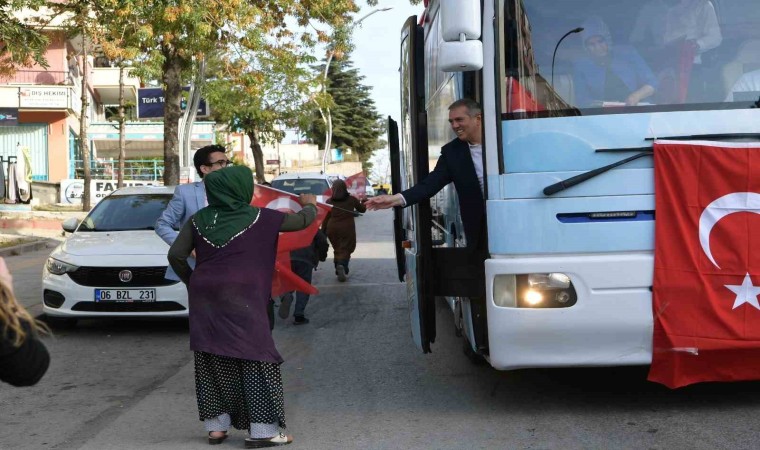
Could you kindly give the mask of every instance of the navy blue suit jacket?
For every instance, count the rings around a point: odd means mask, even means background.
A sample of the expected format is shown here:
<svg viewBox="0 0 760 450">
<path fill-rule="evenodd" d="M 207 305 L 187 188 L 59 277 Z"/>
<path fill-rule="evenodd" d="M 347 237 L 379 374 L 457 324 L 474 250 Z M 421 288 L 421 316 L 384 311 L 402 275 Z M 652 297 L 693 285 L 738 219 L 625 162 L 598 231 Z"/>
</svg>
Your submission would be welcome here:
<svg viewBox="0 0 760 450">
<path fill-rule="evenodd" d="M 485 203 L 467 142 L 456 138 L 442 147 L 441 154 L 433 171 L 411 188 L 401 192 L 408 206 L 412 205 L 431 198 L 449 183 L 453 182 L 458 196 L 465 235 L 467 239 L 467 246 L 471 248 L 483 246 L 483 222 L 485 215 Z"/>
</svg>

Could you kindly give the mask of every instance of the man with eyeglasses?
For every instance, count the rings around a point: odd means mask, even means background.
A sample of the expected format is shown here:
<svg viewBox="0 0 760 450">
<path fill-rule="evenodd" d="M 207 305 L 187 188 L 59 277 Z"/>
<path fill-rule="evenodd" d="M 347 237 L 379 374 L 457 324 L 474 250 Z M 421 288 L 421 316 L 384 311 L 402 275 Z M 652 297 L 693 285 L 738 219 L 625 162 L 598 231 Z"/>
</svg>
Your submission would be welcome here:
<svg viewBox="0 0 760 450">
<path fill-rule="evenodd" d="M 226 147 L 219 145 L 210 145 L 201 148 L 196 151 L 193 158 L 194 165 L 201 181 L 176 186 L 173 197 L 155 224 L 155 231 L 170 247 L 177 237 L 179 229 L 199 210 L 207 205 L 206 194 L 203 179 L 205 175 L 233 164 L 226 156 Z M 177 281 L 181 281 L 169 265 L 166 270 L 165 278 Z M 268 310 L 270 321 L 270 329 L 274 324 L 274 305 L 271 301 Z M 192 257 L 187 260 L 193 269 L 196 261 Z"/>
<path fill-rule="evenodd" d="M 201 148 L 196 151 L 193 158 L 194 165 L 201 181 L 176 186 L 173 197 L 155 224 L 155 231 L 170 247 L 177 237 L 179 229 L 199 210 L 207 205 L 205 189 L 203 182 L 203 176 L 225 167 L 231 163 L 228 159 L 226 153 L 226 148 L 220 145 L 209 145 Z M 179 277 L 174 272 L 171 267 L 168 267 L 165 275 L 167 279 L 179 281 Z M 190 259 L 190 263 L 194 268 L 194 259 Z"/>
</svg>

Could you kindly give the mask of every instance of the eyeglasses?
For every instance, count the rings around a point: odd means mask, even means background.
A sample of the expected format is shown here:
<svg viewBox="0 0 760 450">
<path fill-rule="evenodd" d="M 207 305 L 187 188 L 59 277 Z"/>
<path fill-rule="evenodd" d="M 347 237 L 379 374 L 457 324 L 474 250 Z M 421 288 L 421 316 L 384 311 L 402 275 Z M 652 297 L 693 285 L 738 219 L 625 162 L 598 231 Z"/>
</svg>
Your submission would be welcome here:
<svg viewBox="0 0 760 450">
<path fill-rule="evenodd" d="M 205 164 L 208 166 L 211 167 L 218 164 L 220 168 L 223 168 L 228 166 L 232 164 L 232 161 L 224 159 L 225 160 L 220 160 Z"/>
</svg>

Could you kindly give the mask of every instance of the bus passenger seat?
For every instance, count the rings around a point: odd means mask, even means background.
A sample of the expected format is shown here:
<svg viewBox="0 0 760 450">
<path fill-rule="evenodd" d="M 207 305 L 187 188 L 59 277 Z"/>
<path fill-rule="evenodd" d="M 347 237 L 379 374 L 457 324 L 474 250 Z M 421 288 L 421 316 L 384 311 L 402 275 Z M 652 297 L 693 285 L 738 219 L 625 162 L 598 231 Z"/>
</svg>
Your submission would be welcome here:
<svg viewBox="0 0 760 450">
<path fill-rule="evenodd" d="M 745 41 L 740 45 L 735 58 L 731 61 L 723 66 L 722 71 L 722 78 L 725 94 L 729 93 L 731 89 L 738 79 L 745 73 L 760 69 L 760 39 L 752 39 Z"/>
</svg>

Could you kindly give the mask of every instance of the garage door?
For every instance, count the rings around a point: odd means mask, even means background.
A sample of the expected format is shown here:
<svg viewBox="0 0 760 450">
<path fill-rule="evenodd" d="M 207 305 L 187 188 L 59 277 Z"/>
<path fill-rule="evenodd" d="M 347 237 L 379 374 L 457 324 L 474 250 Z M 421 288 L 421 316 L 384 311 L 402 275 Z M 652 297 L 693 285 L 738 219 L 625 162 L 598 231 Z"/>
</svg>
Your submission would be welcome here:
<svg viewBox="0 0 760 450">
<path fill-rule="evenodd" d="M 20 124 L 16 126 L 4 126 L 0 127 L 0 154 L 6 162 L 9 156 L 16 156 L 17 152 L 17 145 L 27 146 L 31 149 L 32 167 L 32 175 L 34 180 L 44 181 L 48 179 L 48 155 L 47 132 L 47 124 Z M 3 167 L 7 171 L 7 164 Z"/>
</svg>

